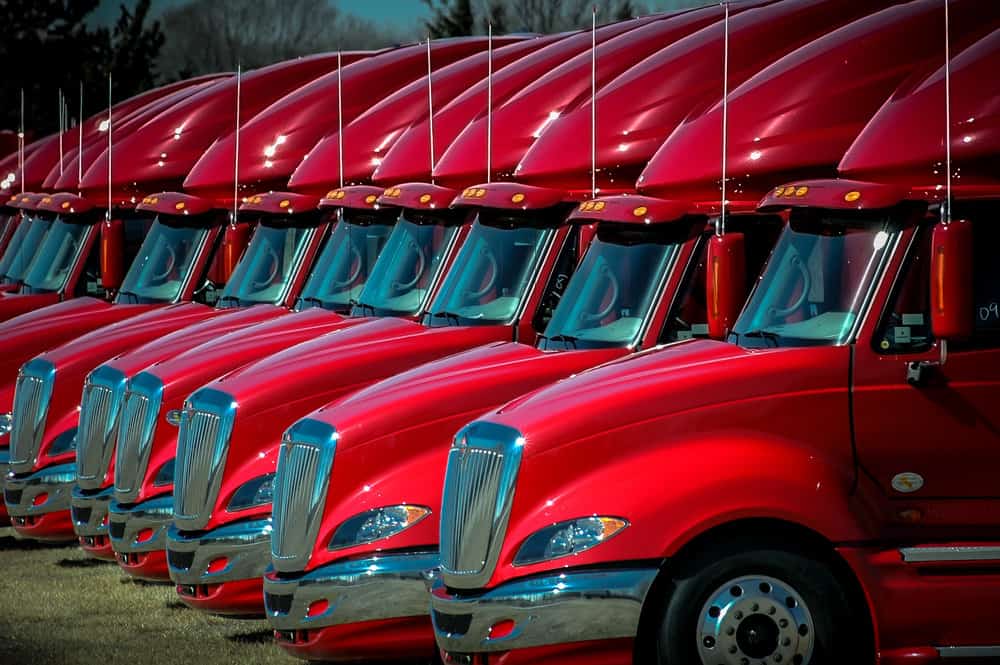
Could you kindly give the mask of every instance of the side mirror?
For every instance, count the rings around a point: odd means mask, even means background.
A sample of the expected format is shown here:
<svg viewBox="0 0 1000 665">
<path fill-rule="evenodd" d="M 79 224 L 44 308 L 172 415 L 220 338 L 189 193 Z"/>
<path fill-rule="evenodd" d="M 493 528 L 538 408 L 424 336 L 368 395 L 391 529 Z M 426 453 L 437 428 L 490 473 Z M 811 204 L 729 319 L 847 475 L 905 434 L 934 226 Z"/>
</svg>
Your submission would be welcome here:
<svg viewBox="0 0 1000 665">
<path fill-rule="evenodd" d="M 209 279 L 216 284 L 222 286 L 228 281 L 247 246 L 249 241 L 250 231 L 249 223 L 239 223 L 235 225 L 230 224 L 225 227 L 222 241 L 209 273 Z"/>
<path fill-rule="evenodd" d="M 125 269 L 124 262 L 124 226 L 122 220 L 116 219 L 102 222 L 100 230 L 100 274 L 101 286 L 106 290 L 113 290 L 119 288 L 124 278 Z"/>
<path fill-rule="evenodd" d="M 973 272 L 972 261 L 973 251 L 972 224 L 964 220 L 934 226 L 932 238 L 931 274 L 931 330 L 938 340 L 950 340 L 966 338 L 972 336 L 974 324 Z"/>
<path fill-rule="evenodd" d="M 706 294 L 709 337 L 719 340 L 724 339 L 733 326 L 744 304 L 746 297 L 746 276 L 745 241 L 743 233 L 727 233 L 721 236 L 713 236 L 709 241 L 706 264 Z"/>
</svg>

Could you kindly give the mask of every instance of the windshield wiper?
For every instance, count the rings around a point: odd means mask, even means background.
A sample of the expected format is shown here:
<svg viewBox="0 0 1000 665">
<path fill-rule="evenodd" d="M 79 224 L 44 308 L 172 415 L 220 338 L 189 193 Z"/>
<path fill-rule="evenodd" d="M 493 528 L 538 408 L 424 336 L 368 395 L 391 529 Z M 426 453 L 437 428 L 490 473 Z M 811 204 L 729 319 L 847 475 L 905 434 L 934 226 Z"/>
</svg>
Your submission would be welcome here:
<svg viewBox="0 0 1000 665">
<path fill-rule="evenodd" d="M 562 342 L 568 345 L 572 346 L 573 350 L 577 348 L 577 344 L 578 338 L 574 336 L 566 334 L 551 335 L 553 336 L 540 335 L 541 338 L 547 341 L 556 342 Z"/>
<path fill-rule="evenodd" d="M 745 337 L 750 338 L 757 338 L 765 340 L 770 343 L 776 348 L 779 346 L 779 341 L 781 340 L 781 336 L 774 332 L 758 329 L 739 334 L 741 338 Z"/>
<path fill-rule="evenodd" d="M 460 316 L 455 313 L 447 311 L 440 311 L 436 312 L 431 312 L 430 315 L 432 318 L 445 318 L 451 323 L 453 322 L 455 326 L 460 326 Z"/>
<path fill-rule="evenodd" d="M 121 297 L 131 298 L 134 304 L 140 304 L 140 297 L 136 293 L 129 291 L 125 290 L 121 290 L 118 292 L 118 296 Z"/>
<path fill-rule="evenodd" d="M 376 310 L 374 306 L 373 306 L 352 298 L 349 300 L 349 304 L 353 307 L 358 308 L 362 311 L 362 316 L 364 316 L 366 310 L 369 311 L 371 316 L 376 316 Z"/>
<path fill-rule="evenodd" d="M 321 308 L 325 308 L 326 304 L 324 301 L 317 297 L 309 296 L 301 296 L 300 299 L 301 302 L 311 304 Z"/>
<path fill-rule="evenodd" d="M 232 303 L 236 307 L 241 307 L 241 302 L 238 296 L 232 295 L 220 297 L 216 304 L 217 307 L 222 306 L 228 303 Z"/>
</svg>

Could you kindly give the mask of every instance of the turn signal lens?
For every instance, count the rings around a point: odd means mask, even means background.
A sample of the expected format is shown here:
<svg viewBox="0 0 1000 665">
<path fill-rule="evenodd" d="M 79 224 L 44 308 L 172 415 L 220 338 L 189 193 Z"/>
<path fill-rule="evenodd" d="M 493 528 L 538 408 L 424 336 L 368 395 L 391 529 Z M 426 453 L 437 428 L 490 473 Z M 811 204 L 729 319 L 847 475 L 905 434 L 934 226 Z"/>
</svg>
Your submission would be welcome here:
<svg viewBox="0 0 1000 665">
<path fill-rule="evenodd" d="M 592 516 L 558 523 L 535 532 L 521 546 L 514 560 L 514 565 L 526 565 L 581 553 L 606 541 L 627 527 L 629 523 L 624 519 L 613 517 Z"/>
</svg>

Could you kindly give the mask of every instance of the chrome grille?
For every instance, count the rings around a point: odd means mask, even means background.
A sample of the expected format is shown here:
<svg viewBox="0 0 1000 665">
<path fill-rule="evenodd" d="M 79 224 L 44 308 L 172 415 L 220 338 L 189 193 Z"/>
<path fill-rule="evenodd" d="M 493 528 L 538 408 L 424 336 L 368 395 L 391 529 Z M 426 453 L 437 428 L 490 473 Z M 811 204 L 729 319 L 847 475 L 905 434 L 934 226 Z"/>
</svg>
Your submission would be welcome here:
<svg viewBox="0 0 1000 665">
<path fill-rule="evenodd" d="M 294 424 L 285 434 L 278 460 L 272 509 L 272 534 L 271 543 L 273 564 L 278 571 L 290 572 L 304 569 L 314 545 L 320 517 L 324 505 L 337 442 L 337 432 L 331 425 L 306 418 Z"/>
<path fill-rule="evenodd" d="M 213 389 L 201 389 L 190 397 L 186 404 L 179 431 L 177 455 L 175 465 L 174 506 L 174 521 L 180 530 L 195 530 L 203 528 L 207 524 L 221 481 L 221 473 L 227 452 L 235 411 L 235 403 L 231 396 Z"/>
<path fill-rule="evenodd" d="M 13 427 L 10 433 L 10 468 L 16 473 L 31 470 L 37 456 L 43 433 L 55 377 L 55 368 L 49 361 L 35 359 L 25 364 L 20 370 L 15 387 L 13 410 Z"/>
<path fill-rule="evenodd" d="M 115 496 L 118 501 L 124 503 L 131 503 L 136 500 L 148 466 L 160 408 L 162 402 L 163 384 L 158 378 L 151 374 L 144 372 L 135 376 L 131 381 L 123 399 L 122 413 L 119 425 L 117 451 L 115 470 Z"/>
<path fill-rule="evenodd" d="M 449 455 L 442 506 L 440 540 L 442 571 L 447 585 L 464 588 L 480 586 L 488 580 L 496 563 L 510 511 L 523 440 L 518 432 L 508 427 L 486 422 L 475 422 L 463 429 L 458 435 Z"/>
<path fill-rule="evenodd" d="M 84 489 L 99 489 L 109 468 L 115 433 L 122 396 L 124 392 L 126 378 L 120 371 L 101 365 L 87 377 L 82 394 L 77 439 L 77 468 L 78 484 Z"/>
</svg>

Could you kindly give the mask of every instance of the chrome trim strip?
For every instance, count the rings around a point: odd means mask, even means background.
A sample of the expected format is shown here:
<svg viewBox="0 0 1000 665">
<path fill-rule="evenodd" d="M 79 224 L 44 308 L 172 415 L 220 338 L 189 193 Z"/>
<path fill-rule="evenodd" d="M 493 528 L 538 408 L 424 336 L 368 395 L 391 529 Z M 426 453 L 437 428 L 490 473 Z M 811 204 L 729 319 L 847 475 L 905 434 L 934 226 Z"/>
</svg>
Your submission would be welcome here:
<svg viewBox="0 0 1000 665">
<path fill-rule="evenodd" d="M 937 647 L 938 654 L 942 659 L 967 658 L 1000 658 L 1000 646 L 955 646 L 953 647 Z"/>
<path fill-rule="evenodd" d="M 117 369 L 102 365 L 91 371 L 85 381 L 81 398 L 76 453 L 78 486 L 91 491 L 100 489 L 110 468 L 121 405 L 125 391 L 127 377 Z"/>
<path fill-rule="evenodd" d="M 198 536 L 186 535 L 173 524 L 168 530 L 166 546 L 170 577 L 176 584 L 210 584 L 261 577 L 269 563 L 269 550 L 272 527 L 270 518 L 230 524 Z M 190 566 L 185 569 L 175 567 L 171 562 L 171 552 L 193 554 Z M 220 571 L 209 573 L 207 568 L 211 562 L 222 557 L 228 558 L 228 564 Z"/>
<path fill-rule="evenodd" d="M 15 473 L 25 473 L 31 471 L 36 461 L 43 435 L 56 374 L 56 369 L 50 361 L 36 358 L 21 366 L 16 382 L 13 406 L 13 426 L 10 435 L 10 452 L 9 467 Z"/>
<path fill-rule="evenodd" d="M 11 517 L 34 516 L 60 511 L 69 511 L 71 504 L 71 494 L 76 481 L 75 464 L 71 462 L 46 468 L 35 473 L 24 476 L 7 475 L 4 491 L 4 502 Z M 48 497 L 41 505 L 34 505 L 35 498 L 45 493 Z M 18 496 L 13 504 L 8 500 L 13 496 Z"/>
<path fill-rule="evenodd" d="M 656 568 L 615 570 L 593 570 L 556 574 L 510 582 L 483 594 L 461 596 L 449 593 L 441 580 L 437 581 L 431 591 L 432 619 L 438 646 L 450 653 L 471 653 L 492 652 L 581 641 L 636 637 L 643 601 L 658 572 Z M 490 639 L 490 627 L 502 620 L 514 621 L 513 631 L 503 637 Z"/>
<path fill-rule="evenodd" d="M 900 548 L 900 552 L 905 563 L 954 562 L 977 561 L 1000 561 L 1000 546 L 992 545 L 990 546 L 952 546 L 930 547 L 916 547 Z"/>
<path fill-rule="evenodd" d="M 231 395 L 215 389 L 202 388 L 188 398 L 179 428 L 177 454 L 175 464 L 174 503 L 174 520 L 179 529 L 190 531 L 203 529 L 209 521 L 220 487 L 238 404 Z"/>
<path fill-rule="evenodd" d="M 457 434 L 449 454 L 442 504 L 440 535 L 442 576 L 451 588 L 482 588 L 490 579 L 499 557 L 512 507 L 524 440 L 517 430 L 493 423 L 476 421 L 468 425 Z"/>
<path fill-rule="evenodd" d="M 161 409 L 164 387 L 162 381 L 154 375 L 144 371 L 136 375 L 130 380 L 122 402 L 114 476 L 115 498 L 121 503 L 131 503 L 137 500 L 146 474 Z"/>
<path fill-rule="evenodd" d="M 173 495 L 165 495 L 131 506 L 125 506 L 115 500 L 111 500 L 108 510 L 109 524 L 108 533 L 112 548 L 117 554 L 143 553 L 165 549 L 167 530 L 172 523 L 173 507 Z M 146 529 L 152 529 L 152 536 L 140 543 L 138 539 L 139 533 Z"/>
<path fill-rule="evenodd" d="M 270 569 L 264 578 L 264 595 L 267 619 L 276 630 L 306 629 L 368 621 L 428 615 L 427 593 L 436 576 L 439 559 L 438 552 L 394 554 L 333 563 L 293 578 L 281 578 Z M 329 602 L 326 611 L 315 616 L 309 616 L 310 605 L 322 600 Z M 275 597 L 291 596 L 287 611 L 281 611 L 273 601 Z"/>
<path fill-rule="evenodd" d="M 336 452 L 338 433 L 334 427 L 322 421 L 307 418 L 298 421 L 285 432 L 278 459 L 272 507 L 273 531 L 271 542 L 271 555 L 275 569 L 285 572 L 302 571 L 307 565 L 316 542 Z"/>
<path fill-rule="evenodd" d="M 73 529 L 77 536 L 83 537 L 106 536 L 108 532 L 108 526 L 105 522 L 112 493 L 112 488 L 106 488 L 96 493 L 85 493 L 78 485 L 72 488 L 71 499 L 71 514 Z"/>
</svg>

